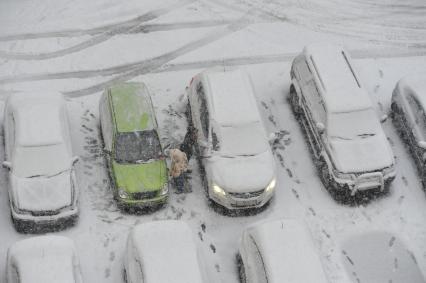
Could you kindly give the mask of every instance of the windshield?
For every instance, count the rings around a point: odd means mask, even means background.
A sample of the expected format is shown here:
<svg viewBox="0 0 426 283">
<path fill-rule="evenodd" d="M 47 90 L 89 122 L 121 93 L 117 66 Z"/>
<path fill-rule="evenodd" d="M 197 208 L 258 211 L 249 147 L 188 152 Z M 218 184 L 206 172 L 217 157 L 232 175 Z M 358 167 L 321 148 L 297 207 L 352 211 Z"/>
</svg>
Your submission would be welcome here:
<svg viewBox="0 0 426 283">
<path fill-rule="evenodd" d="M 256 155 L 265 152 L 268 148 L 268 143 L 267 143 L 264 131 L 260 122 L 254 122 L 247 124 L 243 125 L 229 126 L 223 126 L 219 129 L 221 129 L 222 142 L 220 149 L 222 155 L 227 156 L 247 156 Z"/>
<path fill-rule="evenodd" d="M 118 163 L 141 163 L 146 162 L 153 159 L 160 159 L 162 152 L 160 142 L 156 130 L 151 130 L 149 131 L 129 132 L 125 133 L 121 133 L 117 135 L 115 146 L 115 158 Z"/>
<path fill-rule="evenodd" d="M 346 140 L 350 140 L 367 138 L 373 136 L 375 136 L 378 132 L 380 125 L 373 109 L 366 109 L 358 111 L 337 113 L 331 113 L 328 122 L 328 134 L 330 138 Z"/>
<path fill-rule="evenodd" d="M 19 177 L 27 177 L 50 176 L 55 175 L 70 168 L 71 166 L 71 157 L 65 144 L 63 143 L 44 146 L 27 146 L 17 147 L 14 153 L 13 172 Z"/>
</svg>

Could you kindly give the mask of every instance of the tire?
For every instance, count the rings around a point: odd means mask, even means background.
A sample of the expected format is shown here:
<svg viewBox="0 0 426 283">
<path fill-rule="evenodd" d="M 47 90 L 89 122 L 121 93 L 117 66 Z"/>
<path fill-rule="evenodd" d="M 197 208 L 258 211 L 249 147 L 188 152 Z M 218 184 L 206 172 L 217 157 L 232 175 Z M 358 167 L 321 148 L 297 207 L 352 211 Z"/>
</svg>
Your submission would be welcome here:
<svg viewBox="0 0 426 283">
<path fill-rule="evenodd" d="M 320 177 L 321 180 L 326 189 L 328 190 L 332 189 L 332 182 L 328 166 L 324 159 L 321 157 L 318 162 L 318 169 Z"/>
<path fill-rule="evenodd" d="M 123 267 L 122 274 L 123 278 L 123 282 L 126 283 L 128 282 L 127 278 L 127 274 L 125 269 Z"/>
<path fill-rule="evenodd" d="M 240 254 L 238 253 L 236 256 L 237 266 L 238 270 L 238 274 L 240 282 L 241 283 L 247 283 L 245 271 L 245 268 Z"/>
</svg>

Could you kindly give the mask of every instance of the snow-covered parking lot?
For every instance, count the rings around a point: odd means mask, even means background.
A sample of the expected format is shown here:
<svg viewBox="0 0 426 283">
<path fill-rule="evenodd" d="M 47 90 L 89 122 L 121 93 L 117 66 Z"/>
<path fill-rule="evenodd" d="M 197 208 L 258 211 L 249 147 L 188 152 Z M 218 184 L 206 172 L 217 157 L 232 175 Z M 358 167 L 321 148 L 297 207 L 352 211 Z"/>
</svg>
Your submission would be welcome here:
<svg viewBox="0 0 426 283">
<path fill-rule="evenodd" d="M 74 152 L 82 158 L 77 167 L 77 178 L 80 185 L 80 219 L 76 226 L 54 234 L 67 236 L 75 241 L 85 282 L 122 282 L 122 259 L 129 230 L 136 224 L 162 219 L 181 219 L 189 224 L 207 262 L 208 271 L 214 282 L 238 283 L 238 275 L 235 258 L 242 229 L 257 221 L 281 218 L 296 218 L 306 222 L 312 234 L 329 282 L 368 282 L 369 271 L 358 270 L 354 260 L 350 274 L 346 273 L 349 252 L 355 249 L 347 243 L 363 244 L 362 240 L 347 241 L 355 236 L 378 239 L 373 235 L 396 235 L 410 250 L 419 268 L 426 278 L 426 196 L 421 186 L 415 165 L 389 119 L 382 125 L 396 157 L 397 177 L 391 186 L 389 195 L 364 205 L 354 207 L 337 204 L 325 189 L 319 179 L 299 124 L 295 119 L 288 102 L 291 62 L 306 44 L 323 41 L 341 44 L 351 53 L 364 85 L 370 93 L 379 117 L 389 112 L 391 94 L 398 80 L 403 76 L 426 72 L 426 3 L 421 0 L 398 1 L 394 0 L 363 1 L 303 0 L 170 0 L 156 1 L 68 0 L 24 1 L 2 0 L 0 4 L 0 98 L 3 102 L 10 93 L 21 91 L 39 93 L 43 91 L 59 91 L 65 94 L 71 119 L 71 133 Z M 115 83 L 128 80 L 145 82 L 151 91 L 159 125 L 162 143 L 176 145 L 182 141 L 187 126 L 184 114 L 185 88 L 193 76 L 203 69 L 218 66 L 238 66 L 249 74 L 253 82 L 264 124 L 268 133 L 279 133 L 274 149 L 278 179 L 275 198 L 265 210 L 256 215 L 232 217 L 218 213 L 209 206 L 201 182 L 196 162 L 191 159 L 193 193 L 179 195 L 172 193 L 166 207 L 151 214 L 143 215 L 123 214 L 117 209 L 110 190 L 99 137 L 98 103 L 102 90 Z M 7 171 L 0 169 L 0 282 L 4 282 L 6 254 L 8 247 L 16 241 L 32 236 L 17 233 L 12 225 L 7 192 Z M 4 155 L 3 143 L 0 147 L 1 159 Z M 388 282 L 388 278 L 381 278 L 381 282 Z"/>
</svg>

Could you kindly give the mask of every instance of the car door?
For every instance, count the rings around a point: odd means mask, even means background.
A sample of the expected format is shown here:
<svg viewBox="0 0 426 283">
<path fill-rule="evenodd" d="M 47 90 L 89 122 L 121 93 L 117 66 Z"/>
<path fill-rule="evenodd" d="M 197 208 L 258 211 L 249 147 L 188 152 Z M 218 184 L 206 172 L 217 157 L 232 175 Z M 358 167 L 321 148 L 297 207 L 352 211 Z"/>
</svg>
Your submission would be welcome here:
<svg viewBox="0 0 426 283">
<path fill-rule="evenodd" d="M 249 236 L 246 243 L 247 247 L 248 254 L 247 263 L 245 264 L 246 274 L 246 283 L 267 283 L 268 281 L 266 272 L 263 259 L 261 254 L 253 237 Z"/>
<path fill-rule="evenodd" d="M 197 105 L 197 109 L 193 118 L 193 122 L 198 131 L 197 135 L 197 139 L 199 148 L 199 152 L 201 155 L 205 155 L 208 148 L 209 129 L 210 125 L 208 106 L 206 96 L 205 89 L 202 83 L 198 82 L 195 89 L 196 95 L 194 98 L 195 104 Z"/>
<path fill-rule="evenodd" d="M 322 143 L 321 138 L 318 132 L 317 133 L 316 125 L 318 122 L 325 123 L 325 115 L 321 113 L 325 112 L 325 108 L 318 89 L 314 79 L 310 68 L 305 59 L 304 58 L 300 60 L 297 69 L 297 71 L 301 81 L 301 85 L 300 86 L 302 94 L 302 105 L 308 125 L 308 135 L 311 135 L 310 139 L 314 150 L 314 154 L 318 157 L 320 152 L 322 148 Z"/>
<path fill-rule="evenodd" d="M 426 132 L 425 115 L 424 111 L 417 99 L 411 94 L 408 94 L 407 98 L 408 100 L 408 104 L 410 108 L 410 113 L 411 119 L 411 123 L 410 128 L 411 130 L 409 134 L 409 144 L 413 151 L 415 159 L 418 164 L 423 164 L 423 156 L 424 150 L 417 145 L 418 142 L 423 140 L 423 137 Z"/>
</svg>

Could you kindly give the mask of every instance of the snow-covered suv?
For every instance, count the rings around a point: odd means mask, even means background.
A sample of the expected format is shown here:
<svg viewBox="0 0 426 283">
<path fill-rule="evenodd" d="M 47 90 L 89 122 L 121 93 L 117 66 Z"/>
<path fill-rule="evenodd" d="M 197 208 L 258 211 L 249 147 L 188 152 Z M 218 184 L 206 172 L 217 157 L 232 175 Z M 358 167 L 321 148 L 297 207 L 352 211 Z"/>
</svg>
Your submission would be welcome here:
<svg viewBox="0 0 426 283">
<path fill-rule="evenodd" d="M 426 77 L 421 75 L 404 78 L 400 80 L 397 84 L 393 92 L 391 107 L 391 115 L 395 126 L 408 146 L 413 156 L 419 171 L 424 188 L 426 185 L 426 113 Z"/>
<path fill-rule="evenodd" d="M 248 76 L 238 69 L 232 69 L 214 68 L 200 73 L 193 78 L 188 89 L 189 108 L 188 113 L 189 122 L 198 130 L 197 143 L 198 154 L 206 174 L 206 185 L 209 198 L 215 202 L 229 209 L 241 209 L 261 207 L 267 203 L 273 196 L 276 183 L 275 168 L 274 160 L 260 116 L 252 85 Z"/>
<path fill-rule="evenodd" d="M 387 191 L 388 185 L 395 177 L 394 160 L 393 153 L 381 126 L 368 94 L 362 86 L 359 78 L 351 62 L 350 56 L 342 47 L 330 44 L 314 44 L 304 48 L 303 52 L 294 59 L 291 70 L 290 102 L 296 116 L 306 133 L 309 142 L 324 185 L 333 192 L 335 197 L 341 201 L 349 200 L 359 192 L 380 192 Z"/>
</svg>

